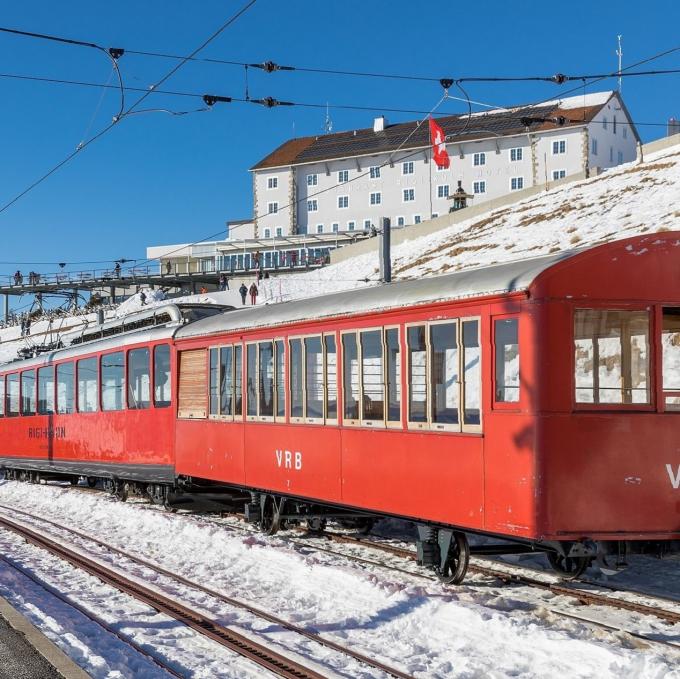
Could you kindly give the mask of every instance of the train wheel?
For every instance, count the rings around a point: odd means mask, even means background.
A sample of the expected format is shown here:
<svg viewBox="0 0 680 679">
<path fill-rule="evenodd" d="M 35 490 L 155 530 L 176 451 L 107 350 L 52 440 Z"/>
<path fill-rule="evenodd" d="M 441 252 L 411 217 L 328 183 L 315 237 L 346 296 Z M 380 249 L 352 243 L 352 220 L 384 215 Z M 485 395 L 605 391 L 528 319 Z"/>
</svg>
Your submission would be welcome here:
<svg viewBox="0 0 680 679">
<path fill-rule="evenodd" d="M 442 568 L 438 572 L 438 577 L 441 582 L 445 584 L 460 584 L 464 579 L 468 568 L 470 552 L 469 551 L 469 545 L 465 534 L 461 533 L 454 533 L 447 557 Z"/>
<path fill-rule="evenodd" d="M 122 502 L 126 502 L 128 498 L 129 494 L 129 486 L 127 482 L 121 480 L 115 481 L 115 490 L 114 494 L 117 499 Z"/>
<path fill-rule="evenodd" d="M 315 518 L 310 518 L 306 520 L 307 530 L 312 533 L 321 533 L 325 530 L 327 522 L 325 518 L 317 517 Z"/>
<path fill-rule="evenodd" d="M 95 477 L 87 477 L 87 486 L 90 488 L 95 488 L 97 483 L 97 478 Z"/>
<path fill-rule="evenodd" d="M 551 567 L 564 579 L 574 579 L 582 575 L 589 566 L 591 562 L 591 557 L 567 557 L 555 552 L 548 552 L 547 557 Z"/>
<path fill-rule="evenodd" d="M 375 519 L 371 518 L 361 518 L 357 520 L 356 527 L 356 531 L 361 535 L 366 535 L 370 533 L 375 523 Z"/>
<path fill-rule="evenodd" d="M 265 499 L 260 523 L 260 530 L 267 535 L 273 535 L 278 532 L 280 525 L 280 513 L 276 506 L 275 498 L 269 494 Z"/>
</svg>

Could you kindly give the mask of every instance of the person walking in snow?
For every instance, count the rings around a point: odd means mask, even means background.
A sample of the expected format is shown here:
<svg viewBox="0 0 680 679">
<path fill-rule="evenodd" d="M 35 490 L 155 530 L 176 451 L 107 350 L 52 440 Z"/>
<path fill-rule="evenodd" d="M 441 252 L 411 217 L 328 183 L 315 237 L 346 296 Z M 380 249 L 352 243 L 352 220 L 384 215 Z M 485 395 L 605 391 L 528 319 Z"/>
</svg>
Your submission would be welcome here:
<svg viewBox="0 0 680 679">
<path fill-rule="evenodd" d="M 146 300 L 147 296 L 146 296 L 145 292 L 141 291 L 139 294 L 140 304 L 142 306 L 146 305 Z"/>
<path fill-rule="evenodd" d="M 255 305 L 256 303 L 257 298 L 258 294 L 258 288 L 256 284 L 257 283 L 252 283 L 249 290 L 250 295 L 251 299 L 251 305 Z"/>
<path fill-rule="evenodd" d="M 228 280 L 225 274 L 221 273 L 219 279 L 219 289 L 220 291 L 224 291 L 228 290 Z"/>
<path fill-rule="evenodd" d="M 248 288 L 246 287 L 244 283 L 242 283 L 239 289 L 239 292 L 242 298 L 242 304 L 245 305 L 246 303 L 246 297 L 248 292 Z"/>
</svg>

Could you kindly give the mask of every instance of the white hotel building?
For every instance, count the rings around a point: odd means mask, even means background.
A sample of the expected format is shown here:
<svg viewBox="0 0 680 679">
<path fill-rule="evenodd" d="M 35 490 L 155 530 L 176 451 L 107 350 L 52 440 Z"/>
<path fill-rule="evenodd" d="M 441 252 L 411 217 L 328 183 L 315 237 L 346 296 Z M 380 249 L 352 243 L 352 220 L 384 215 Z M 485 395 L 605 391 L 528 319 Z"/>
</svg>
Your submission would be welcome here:
<svg viewBox="0 0 680 679">
<path fill-rule="evenodd" d="M 460 181 L 464 190 L 473 196 L 473 205 L 536 185 L 543 185 L 576 174 L 588 176 L 594 168 L 605 169 L 636 159 L 639 137 L 619 93 L 610 91 L 572 97 L 535 106 L 522 106 L 510 109 L 495 109 L 481 113 L 436 118 L 447 136 L 447 148 L 451 161 L 448 170 L 439 170 L 432 161 L 428 125 L 413 122 L 388 125 L 384 118 L 377 118 L 372 128 L 288 140 L 250 169 L 253 177 L 255 237 L 262 239 L 298 234 L 331 234 L 335 232 L 362 231 L 378 224 L 381 217 L 390 217 L 394 226 L 414 224 L 449 211 L 452 196 Z"/>
</svg>

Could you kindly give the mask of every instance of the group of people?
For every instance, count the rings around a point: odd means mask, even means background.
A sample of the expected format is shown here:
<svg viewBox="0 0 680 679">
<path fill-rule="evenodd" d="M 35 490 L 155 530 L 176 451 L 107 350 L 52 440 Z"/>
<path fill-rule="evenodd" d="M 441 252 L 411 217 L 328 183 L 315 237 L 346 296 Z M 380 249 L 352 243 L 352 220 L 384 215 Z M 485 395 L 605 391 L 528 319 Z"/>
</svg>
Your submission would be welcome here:
<svg viewBox="0 0 680 679">
<path fill-rule="evenodd" d="M 31 319 L 29 315 L 23 315 L 20 322 L 21 335 L 22 337 L 30 335 Z"/>
<path fill-rule="evenodd" d="M 40 281 L 41 276 L 38 272 L 30 271 L 28 277 L 29 285 L 37 285 Z M 17 270 L 13 275 L 15 285 L 23 285 L 24 277 L 20 270 Z"/>
<path fill-rule="evenodd" d="M 249 288 L 243 282 L 238 290 L 240 294 L 242 299 L 242 304 L 245 305 L 246 303 L 246 298 L 248 294 L 250 295 L 251 305 L 255 305 L 257 301 L 257 297 L 259 293 L 257 284 L 254 281 Z"/>
</svg>

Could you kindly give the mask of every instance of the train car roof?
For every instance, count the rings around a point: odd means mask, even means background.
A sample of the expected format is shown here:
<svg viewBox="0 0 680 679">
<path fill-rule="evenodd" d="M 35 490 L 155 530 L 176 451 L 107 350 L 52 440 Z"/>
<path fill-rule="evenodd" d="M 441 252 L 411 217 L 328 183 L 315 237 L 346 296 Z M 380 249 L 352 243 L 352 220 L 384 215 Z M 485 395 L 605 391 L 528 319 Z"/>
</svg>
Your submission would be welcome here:
<svg viewBox="0 0 680 679">
<path fill-rule="evenodd" d="M 537 276 L 554 265 L 584 250 L 564 251 L 545 256 L 530 258 L 448 274 L 357 289 L 286 302 L 247 307 L 194 322 L 178 329 L 175 335 L 177 339 L 196 337 L 220 332 L 279 325 L 286 323 L 390 309 L 418 304 L 527 291 Z"/>
</svg>

